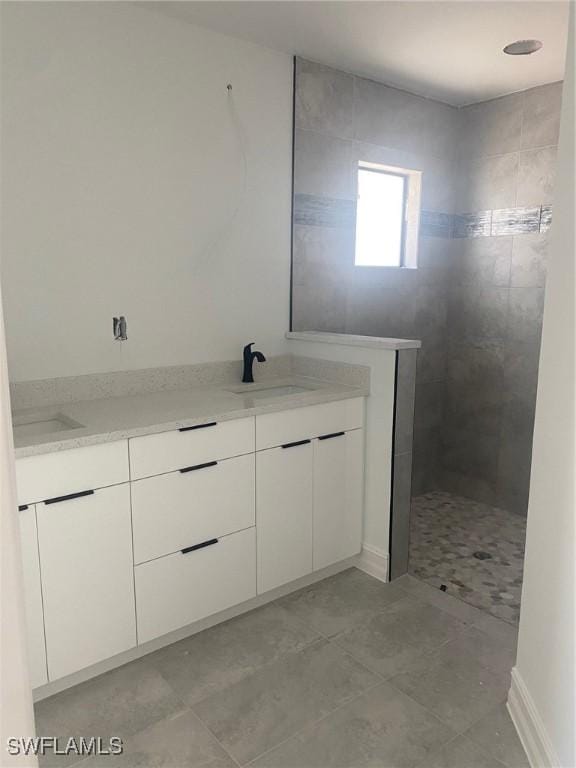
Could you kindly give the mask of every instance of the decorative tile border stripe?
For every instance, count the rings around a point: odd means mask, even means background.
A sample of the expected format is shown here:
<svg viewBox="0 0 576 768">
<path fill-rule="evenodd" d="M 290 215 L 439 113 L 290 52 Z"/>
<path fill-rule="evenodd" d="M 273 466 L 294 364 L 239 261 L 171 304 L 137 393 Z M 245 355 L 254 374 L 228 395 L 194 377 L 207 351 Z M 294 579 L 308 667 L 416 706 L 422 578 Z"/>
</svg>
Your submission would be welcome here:
<svg viewBox="0 0 576 768">
<path fill-rule="evenodd" d="M 453 223 L 452 238 L 471 238 L 491 235 L 492 211 L 483 211 L 478 213 L 466 214 L 455 214 L 453 217 Z"/>
<path fill-rule="evenodd" d="M 470 238 L 496 236 L 510 236 L 530 233 L 545 232 L 550 228 L 552 217 L 552 205 L 547 205 L 528 207 L 517 207 L 456 214 L 422 210 L 420 216 L 420 234 L 426 237 L 447 238 Z M 307 194 L 299 193 L 294 196 L 294 224 L 335 228 L 353 228 L 355 224 L 356 204 L 354 200 L 339 199 Z"/>
<path fill-rule="evenodd" d="M 435 237 L 470 238 L 496 236 L 509 236 L 532 233 L 545 232 L 550 228 L 552 217 L 552 205 L 547 205 L 529 207 L 519 207 L 481 211 L 472 213 L 456 214 L 437 214 L 423 211 L 421 215 L 421 235 Z M 437 217 L 451 217 L 451 228 L 447 227 L 445 223 L 441 229 L 437 223 L 441 220 Z M 450 234 L 444 234 L 449 230 Z"/>
<path fill-rule="evenodd" d="M 355 201 L 323 197 L 301 193 L 294 196 L 294 223 L 312 226 L 322 226 L 336 228 L 345 228 L 354 227 L 355 223 L 356 209 Z"/>
<path fill-rule="evenodd" d="M 548 231 L 551 225 L 552 219 L 552 205 L 543 205 L 541 208 L 540 229 L 540 232 L 544 232 Z"/>
<path fill-rule="evenodd" d="M 492 223 L 491 236 L 514 235 L 528 233 L 539 232 L 540 228 L 541 207 L 528 208 L 516 207 L 518 208 L 500 209 L 492 211 Z"/>
<path fill-rule="evenodd" d="M 420 217 L 420 234 L 424 236 L 430 237 L 451 238 L 453 223 L 453 218 L 452 214 L 446 213 L 428 211 L 422 210 Z"/>
</svg>

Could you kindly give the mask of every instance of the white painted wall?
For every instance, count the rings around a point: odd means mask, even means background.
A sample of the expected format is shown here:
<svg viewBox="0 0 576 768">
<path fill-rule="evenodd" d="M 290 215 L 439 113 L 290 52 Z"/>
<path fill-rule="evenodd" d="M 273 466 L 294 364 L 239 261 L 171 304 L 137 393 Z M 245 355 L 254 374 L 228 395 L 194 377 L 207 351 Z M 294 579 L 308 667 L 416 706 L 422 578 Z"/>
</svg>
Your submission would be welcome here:
<svg viewBox="0 0 576 768">
<path fill-rule="evenodd" d="M 204 30 L 130 3 L 32 2 L 2 4 L 2 272 L 10 378 L 15 381 L 105 371 L 238 358 L 243 344 L 254 339 L 265 354 L 281 353 L 288 320 L 289 282 L 292 64 L 289 56 Z M 127 315 L 129 341 L 123 344 L 112 341 L 112 315 Z M 238 139 L 226 84 L 230 83 L 243 139 Z M 241 143 L 248 154 L 245 191 Z"/>
<path fill-rule="evenodd" d="M 571 7 L 571 33 L 564 89 L 553 221 L 551 232 L 533 454 L 517 664 L 513 674 L 510 708 L 534 767 L 550 766 L 572 768 L 576 765 L 576 706 L 575 579 L 576 557 L 575 521 L 575 348 L 574 299 L 575 285 L 574 180 L 575 176 L 574 77 L 574 11 Z"/>
</svg>

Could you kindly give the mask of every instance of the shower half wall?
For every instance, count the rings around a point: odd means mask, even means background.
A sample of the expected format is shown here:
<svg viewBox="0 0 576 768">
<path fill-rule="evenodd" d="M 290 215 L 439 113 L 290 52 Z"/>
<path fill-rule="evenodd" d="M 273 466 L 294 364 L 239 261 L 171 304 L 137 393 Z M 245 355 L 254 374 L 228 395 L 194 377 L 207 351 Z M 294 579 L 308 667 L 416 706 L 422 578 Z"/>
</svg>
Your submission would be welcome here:
<svg viewBox="0 0 576 768">
<path fill-rule="evenodd" d="M 296 60 L 295 105 L 292 328 L 422 339 L 416 382 L 413 479 L 413 494 L 440 488 L 525 514 L 527 498 L 545 272 L 546 234 L 551 216 L 553 173 L 562 84 L 554 84 L 460 109 L 300 59 Z M 356 169 L 359 160 L 423 171 L 421 223 L 417 269 L 354 267 Z"/>
</svg>

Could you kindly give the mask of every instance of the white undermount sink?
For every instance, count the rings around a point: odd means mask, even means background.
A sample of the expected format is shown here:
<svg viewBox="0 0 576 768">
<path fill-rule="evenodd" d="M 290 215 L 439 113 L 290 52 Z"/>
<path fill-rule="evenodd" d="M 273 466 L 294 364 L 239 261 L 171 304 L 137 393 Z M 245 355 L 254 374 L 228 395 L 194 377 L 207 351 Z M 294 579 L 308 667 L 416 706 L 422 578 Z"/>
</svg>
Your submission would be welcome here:
<svg viewBox="0 0 576 768">
<path fill-rule="evenodd" d="M 72 430 L 85 427 L 83 425 L 60 413 L 54 413 L 41 416 L 27 415 L 13 417 L 13 430 L 15 439 L 27 438 L 42 435 Z"/>
<path fill-rule="evenodd" d="M 265 399 L 302 393 L 311 391 L 315 388 L 298 385 L 284 384 L 286 385 L 275 385 L 267 386 L 265 385 L 253 387 L 252 385 L 248 384 L 242 387 L 238 387 L 228 390 L 233 393 L 243 395 L 255 399 Z"/>
</svg>

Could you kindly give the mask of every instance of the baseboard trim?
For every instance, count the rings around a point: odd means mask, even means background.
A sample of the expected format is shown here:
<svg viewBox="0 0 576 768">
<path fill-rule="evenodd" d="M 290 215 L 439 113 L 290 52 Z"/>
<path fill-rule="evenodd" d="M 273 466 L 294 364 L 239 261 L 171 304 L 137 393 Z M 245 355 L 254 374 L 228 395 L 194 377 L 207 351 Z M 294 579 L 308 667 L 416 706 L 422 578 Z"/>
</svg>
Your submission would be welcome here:
<svg viewBox="0 0 576 768">
<path fill-rule="evenodd" d="M 514 667 L 511 674 L 511 685 L 507 702 L 507 708 L 532 768 L 560 768 L 561 764 L 533 700 L 526 686 L 518 669 Z"/>
<path fill-rule="evenodd" d="M 389 557 L 388 553 L 368 545 L 364 545 L 358 557 L 357 567 L 366 573 L 383 582 L 388 582 L 389 566 Z"/>
</svg>

